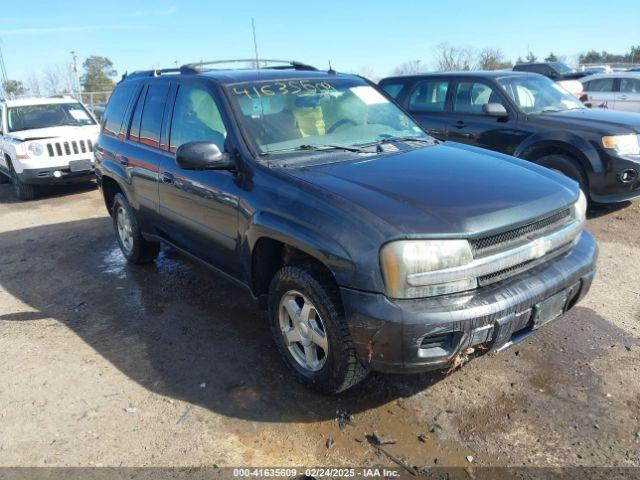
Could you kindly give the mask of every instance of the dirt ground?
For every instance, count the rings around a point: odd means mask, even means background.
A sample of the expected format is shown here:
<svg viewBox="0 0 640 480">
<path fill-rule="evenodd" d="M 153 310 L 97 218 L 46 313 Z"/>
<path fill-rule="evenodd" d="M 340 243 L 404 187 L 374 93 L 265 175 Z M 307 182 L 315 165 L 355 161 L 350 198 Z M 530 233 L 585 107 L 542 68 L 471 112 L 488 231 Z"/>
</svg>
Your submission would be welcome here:
<svg viewBox="0 0 640 480">
<path fill-rule="evenodd" d="M 96 188 L 60 189 L 32 202 L 16 203 L 9 186 L 1 185 L 0 196 L 0 466 L 245 466 L 354 466 L 395 465 L 390 456 L 410 466 L 500 465 L 571 466 L 640 466 L 640 201 L 591 212 L 588 226 L 600 244 L 599 270 L 590 293 L 576 308 L 524 342 L 497 355 L 485 355 L 449 375 L 399 376 L 372 375 L 365 383 L 336 398 L 322 397 L 306 390 L 290 379 L 271 340 L 265 316 L 243 291 L 167 248 L 153 266 L 128 267 L 117 248 L 110 220 Z M 384 447 L 388 455 L 375 451 L 364 436 L 373 433 L 396 442 Z M 353 423 L 340 428 L 336 412 L 353 413 Z"/>
</svg>

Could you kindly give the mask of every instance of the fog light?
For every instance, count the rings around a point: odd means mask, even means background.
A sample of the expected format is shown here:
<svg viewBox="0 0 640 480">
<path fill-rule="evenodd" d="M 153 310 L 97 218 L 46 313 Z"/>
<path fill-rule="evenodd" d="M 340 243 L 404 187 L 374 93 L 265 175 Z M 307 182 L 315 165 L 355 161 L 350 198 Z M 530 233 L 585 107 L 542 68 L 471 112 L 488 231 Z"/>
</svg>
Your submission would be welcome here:
<svg viewBox="0 0 640 480">
<path fill-rule="evenodd" d="M 62 172 L 60 171 L 54 171 L 53 174 L 54 177 L 57 178 L 61 178 L 62 176 Z"/>
<path fill-rule="evenodd" d="M 633 169 L 626 169 L 620 172 L 619 171 L 618 177 L 621 182 L 626 184 L 635 181 L 638 175 L 638 173 Z"/>
</svg>

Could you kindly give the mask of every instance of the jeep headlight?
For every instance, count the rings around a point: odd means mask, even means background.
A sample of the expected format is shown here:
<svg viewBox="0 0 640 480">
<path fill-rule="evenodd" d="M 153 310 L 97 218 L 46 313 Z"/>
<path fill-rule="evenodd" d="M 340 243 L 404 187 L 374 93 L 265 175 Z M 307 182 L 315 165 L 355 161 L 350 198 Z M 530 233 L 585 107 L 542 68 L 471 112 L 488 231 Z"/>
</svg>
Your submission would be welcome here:
<svg viewBox="0 0 640 480">
<path fill-rule="evenodd" d="M 587 204 L 588 204 L 586 197 L 583 191 L 581 189 L 578 200 L 573 204 L 571 208 L 572 212 L 572 216 L 581 223 L 585 221 L 586 219 Z"/>
<path fill-rule="evenodd" d="M 388 296 L 392 298 L 417 298 L 448 294 L 477 288 L 477 281 L 474 277 L 459 279 L 452 282 L 444 279 L 439 283 L 437 271 L 457 267 L 465 266 L 474 260 L 468 240 L 403 240 L 391 242 L 383 246 L 380 253 L 382 270 Z M 419 280 L 419 274 L 433 272 L 429 277 L 428 285 Z"/>
<path fill-rule="evenodd" d="M 615 149 L 619 154 L 630 155 L 640 155 L 640 135 L 630 134 L 626 135 L 604 136 L 602 139 L 603 146 L 608 149 Z"/>
<path fill-rule="evenodd" d="M 35 142 L 33 142 L 29 144 L 28 148 L 28 152 L 34 156 L 39 156 L 43 154 L 44 150 L 44 148 L 42 144 Z"/>
</svg>

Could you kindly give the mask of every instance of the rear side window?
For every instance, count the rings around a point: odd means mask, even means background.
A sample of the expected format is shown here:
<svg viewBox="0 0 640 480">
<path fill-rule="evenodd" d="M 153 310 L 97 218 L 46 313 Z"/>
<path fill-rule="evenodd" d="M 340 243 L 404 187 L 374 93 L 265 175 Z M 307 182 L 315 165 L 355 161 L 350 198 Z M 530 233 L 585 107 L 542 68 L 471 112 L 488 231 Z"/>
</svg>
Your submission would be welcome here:
<svg viewBox="0 0 640 480">
<path fill-rule="evenodd" d="M 445 80 L 427 80 L 419 83 L 411 95 L 409 102 L 409 108 L 411 111 L 424 112 L 433 112 L 444 111 L 445 108 L 446 98 L 449 86 L 449 81 Z"/>
<path fill-rule="evenodd" d="M 612 92 L 613 90 L 614 82 L 614 78 L 603 78 L 599 79 L 596 79 L 586 82 L 584 88 L 585 91 L 594 92 Z"/>
<path fill-rule="evenodd" d="M 400 83 L 388 83 L 390 84 L 381 85 L 381 88 L 392 97 L 397 99 L 401 92 L 404 86 L 404 84 Z"/>
<path fill-rule="evenodd" d="M 136 142 L 140 141 L 140 126 L 142 114 L 146 93 L 146 88 L 140 95 L 137 101 L 130 127 L 129 134 L 129 139 Z"/>
<path fill-rule="evenodd" d="M 633 93 L 637 94 L 640 93 L 640 79 L 622 78 L 620 85 L 620 91 L 623 93 Z"/>
<path fill-rule="evenodd" d="M 160 139 L 160 133 L 161 129 L 164 109 L 169 88 L 169 84 L 156 84 L 148 87 L 141 118 L 140 127 L 140 143 L 153 147 L 159 147 Z"/>
<path fill-rule="evenodd" d="M 215 143 L 221 151 L 224 151 L 224 144 L 226 136 L 226 129 L 223 123 L 218 106 L 210 93 L 203 89 L 186 85 L 181 85 L 178 91 L 174 107 L 170 138 L 170 151 L 175 152 L 178 147 L 184 143 L 200 141 L 210 141 Z"/>
<path fill-rule="evenodd" d="M 110 98 L 104 114 L 103 133 L 109 135 L 116 136 L 120 134 L 124 116 L 134 91 L 134 85 L 125 85 L 118 86 L 112 94 Z"/>
</svg>

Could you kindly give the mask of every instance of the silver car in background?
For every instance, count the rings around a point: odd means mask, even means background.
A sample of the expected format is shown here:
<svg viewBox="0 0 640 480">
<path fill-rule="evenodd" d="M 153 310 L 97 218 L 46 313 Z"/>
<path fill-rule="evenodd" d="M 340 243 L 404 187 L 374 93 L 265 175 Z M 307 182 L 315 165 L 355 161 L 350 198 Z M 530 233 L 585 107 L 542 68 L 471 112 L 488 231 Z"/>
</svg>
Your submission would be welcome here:
<svg viewBox="0 0 640 480">
<path fill-rule="evenodd" d="M 578 80 L 583 84 L 584 95 L 586 95 L 584 102 L 586 105 L 594 108 L 606 108 L 614 110 L 633 112 L 640 113 L 640 72 L 615 72 L 615 73 L 591 75 Z"/>
</svg>

